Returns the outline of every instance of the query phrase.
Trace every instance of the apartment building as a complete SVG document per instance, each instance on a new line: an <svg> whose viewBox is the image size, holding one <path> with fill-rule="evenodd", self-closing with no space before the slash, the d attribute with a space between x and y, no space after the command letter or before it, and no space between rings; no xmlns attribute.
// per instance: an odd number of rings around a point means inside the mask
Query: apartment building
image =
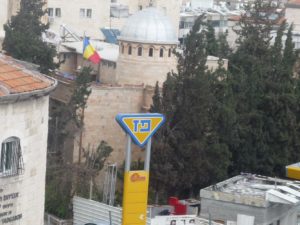
<svg viewBox="0 0 300 225"><path fill-rule="evenodd" d="M20 0L0 0L0 38L0 51L2 47L2 42L5 34L4 33L3 25L10 19L12 15L16 14L19 9L20 5Z"/></svg>
<svg viewBox="0 0 300 225"><path fill-rule="evenodd" d="M110 0L91 0L87 1L83 0L47 0L48 16L48 20L50 24L50 29L58 34L61 34L62 25L64 25L69 31L73 32L79 36L88 36L94 39L98 39L103 40L104 38L100 29L109 26L110 8Z"/></svg>
<svg viewBox="0 0 300 225"><path fill-rule="evenodd" d="M201 215L205 218L211 218L224 224L231 225L298 225L300 221L298 215L300 208L300 182L269 177L251 174L243 174L203 189L200 191L201 205Z"/></svg>

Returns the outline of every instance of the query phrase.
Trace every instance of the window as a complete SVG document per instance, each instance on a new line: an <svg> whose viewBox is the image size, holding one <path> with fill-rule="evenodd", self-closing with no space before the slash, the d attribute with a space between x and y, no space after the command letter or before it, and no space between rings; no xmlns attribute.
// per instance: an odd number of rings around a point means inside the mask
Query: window
<svg viewBox="0 0 300 225"><path fill-rule="evenodd" d="M164 55L164 51L162 47L160 50L160 57L163 57Z"/></svg>
<svg viewBox="0 0 300 225"><path fill-rule="evenodd" d="M124 54L124 46L125 45L121 44L121 53Z"/></svg>
<svg viewBox="0 0 300 225"><path fill-rule="evenodd" d="M153 57L153 48L150 48L149 51L149 57Z"/></svg>
<svg viewBox="0 0 300 225"><path fill-rule="evenodd" d="M80 9L80 17L83 18L85 17L85 9Z"/></svg>
<svg viewBox="0 0 300 225"><path fill-rule="evenodd" d="M138 56L142 56L142 47L138 47Z"/></svg>
<svg viewBox="0 0 300 225"><path fill-rule="evenodd" d="M139 5L139 10L142 10L143 8L143 6L141 5Z"/></svg>
<svg viewBox="0 0 300 225"><path fill-rule="evenodd" d="M277 220L277 224L275 225L280 225L280 220Z"/></svg>
<svg viewBox="0 0 300 225"><path fill-rule="evenodd" d="M87 9L86 12L87 12L86 15L87 18L92 18L92 9Z"/></svg>
<svg viewBox="0 0 300 225"><path fill-rule="evenodd" d="M88 9L82 8L80 10L80 17L83 18L92 18L92 9Z"/></svg>
<svg viewBox="0 0 300 225"><path fill-rule="evenodd" d="M23 170L23 162L20 144L20 139L15 137L11 137L2 142L1 148L0 161L0 177L11 176L18 175L19 173L20 175Z"/></svg>
<svg viewBox="0 0 300 225"><path fill-rule="evenodd" d="M55 16L57 17L61 17L61 9L60 8L56 8L55 11Z"/></svg>
<svg viewBox="0 0 300 225"><path fill-rule="evenodd" d="M168 56L169 57L171 57L172 51L172 49L169 49Z"/></svg>
<svg viewBox="0 0 300 225"><path fill-rule="evenodd" d="M48 8L47 12L48 10L48 15L49 17L53 17L54 16L53 12L53 8Z"/></svg>
<svg viewBox="0 0 300 225"><path fill-rule="evenodd" d="M128 55L131 55L132 53L132 47L130 45L128 48Z"/></svg>

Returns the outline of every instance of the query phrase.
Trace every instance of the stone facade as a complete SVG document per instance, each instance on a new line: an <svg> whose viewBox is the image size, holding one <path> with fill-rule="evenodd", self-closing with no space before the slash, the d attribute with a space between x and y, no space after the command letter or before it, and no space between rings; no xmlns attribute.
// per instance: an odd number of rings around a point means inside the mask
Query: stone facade
<svg viewBox="0 0 300 225"><path fill-rule="evenodd" d="M296 4L298 5L293 5L291 4L286 7L285 12L285 16L287 20L288 23L291 24L293 23L293 27L294 31L299 32L300 32L300 3Z"/></svg>
<svg viewBox="0 0 300 225"><path fill-rule="evenodd" d="M60 25L64 24L70 29L74 32L81 36L85 35L97 39L103 39L104 38L100 30L100 28L109 26L110 8L110 0L101 0L101 3L97 0L89 0L88 3L84 0L73 0L71 5L69 0L47 0L47 7L52 10L52 15L49 15L50 29L51 29L58 33L60 32Z"/></svg>
<svg viewBox="0 0 300 225"><path fill-rule="evenodd" d="M2 47L2 41L4 37L5 33L4 35L3 25L11 18L11 16L16 14L20 7L20 0L0 0L0 38L0 51Z"/></svg>
<svg viewBox="0 0 300 225"><path fill-rule="evenodd" d="M0 140L1 143L9 137L16 137L20 139L20 144L24 165L24 170L23 174L10 177L0 177L0 206L0 224L8 224L12 225L19 224L26 225L43 224L44 220L44 206L45 184L46 160L48 125L48 103L49 97L45 96L28 100L0 105L0 125L1 123ZM12 219L16 221L6 223L7 219ZM11 211L9 216L4 214ZM3 209L5 204L9 208Z"/></svg>
<svg viewBox="0 0 300 225"><path fill-rule="evenodd" d="M155 83L158 81L161 86L166 79L167 73L175 70L177 65L176 58L172 52L176 45L172 45L164 44L165 45L149 44L133 43L124 41L120 41L120 52L118 61L117 66L117 70L116 74L118 84L129 84L138 85L143 84L155 86Z"/></svg>
<svg viewBox="0 0 300 225"><path fill-rule="evenodd" d="M121 86L119 87L115 86L113 87L93 84L92 87L92 92L88 100L88 106L85 111L85 126L83 136L83 146L85 147L90 146L90 149L95 149L103 139L105 141L115 150L111 153L110 162L118 162L120 166L124 159L125 151L126 136L124 132L120 127L115 120L115 116L119 113L134 113L141 112L146 108L150 101L153 94L153 88L146 88L143 86ZM78 161L78 140L75 140L75 145L74 158L74 162ZM135 150L133 154L136 159L143 156L139 150Z"/></svg>
<svg viewBox="0 0 300 225"><path fill-rule="evenodd" d="M129 10L129 14L133 14L140 10L144 9L148 7L149 7L150 3L155 7L159 9L165 13L171 20L176 32L177 33L178 33L180 14L180 8L182 4L182 0L134 0L136 1L128 0L117 0L118 3L128 6ZM112 27L120 29L125 22L127 18L112 18Z"/></svg>

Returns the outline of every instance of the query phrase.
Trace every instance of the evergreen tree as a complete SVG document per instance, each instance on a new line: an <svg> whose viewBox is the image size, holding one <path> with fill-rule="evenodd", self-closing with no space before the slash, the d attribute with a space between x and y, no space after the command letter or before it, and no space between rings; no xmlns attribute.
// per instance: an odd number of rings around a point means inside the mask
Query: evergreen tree
<svg viewBox="0 0 300 225"><path fill-rule="evenodd" d="M10 55L14 58L37 64L39 68L42 73L49 73L49 70L52 70L56 68L56 64L54 63L53 59L56 55L56 51L55 47L49 45L42 40L42 34L49 26L41 21L46 12L43 10L44 2L41 0L21 0L20 5L20 10L17 15L12 17L8 23L4 25L5 34L5 38L3 42L3 49Z"/></svg>
<svg viewBox="0 0 300 225"><path fill-rule="evenodd" d="M150 184L150 191L154 193L154 204L163 203L168 199L170 190L175 186L177 177L177 173L173 163L175 157L173 149L170 146L168 142L171 137L170 124L170 113L173 113L172 106L172 99L169 99L169 97L173 98L174 90L173 78L169 74L167 78L163 85L162 92L164 93L163 97L157 82L154 93L153 100L153 104L150 111L154 113L162 113L166 116L166 121L162 128L161 127L155 135L152 147L151 169Z"/></svg>
<svg viewBox="0 0 300 225"><path fill-rule="evenodd" d="M237 31L239 37L237 41L239 48L235 51L230 58L231 83L233 90L234 99L236 103L235 109L237 117L237 122L236 126L238 137L235 142L230 145L233 156L233 161L230 173L248 172L280 176L284 174L284 167L291 161L291 154L297 150L298 135L297 133L298 125L296 121L297 99L297 95L295 92L295 81L293 77L293 69L295 62L295 55L292 42L291 33L291 27L289 30L285 48L283 50L282 38L286 29L286 24L284 23L279 27L273 47L270 42L271 38L270 32L274 27L274 21L271 20L271 14L277 9L269 2L265 2L257 0L252 7L248 6L240 22L241 29Z"/></svg>
<svg viewBox="0 0 300 225"><path fill-rule="evenodd" d="M166 190L169 195L177 195L181 197L187 197L198 194L199 188L227 177L227 168L229 164L230 154L228 150L227 145L219 135L221 127L213 120L222 120L221 113L224 103L222 98L218 99L219 95L213 90L222 80L214 76L208 71L206 66L207 50L207 35L206 31L200 29L202 25L202 19L200 16L197 20L192 30L186 40L186 46L182 54L178 54L178 73L170 74L164 84L161 100L162 109L162 113L166 115L167 123L161 131L163 134L155 136L154 143L164 140L164 145L161 149L165 150L163 159L165 164L169 164L172 169L173 182ZM153 154L153 158L159 159L162 153L154 150ZM153 166L152 174L157 172L158 167ZM158 98L154 96L154 100Z"/></svg>
<svg viewBox="0 0 300 225"><path fill-rule="evenodd" d="M206 27L206 31L207 47L207 54L210 55L214 56L218 56L219 52L219 44L216 38L215 31L212 25L208 23Z"/></svg>

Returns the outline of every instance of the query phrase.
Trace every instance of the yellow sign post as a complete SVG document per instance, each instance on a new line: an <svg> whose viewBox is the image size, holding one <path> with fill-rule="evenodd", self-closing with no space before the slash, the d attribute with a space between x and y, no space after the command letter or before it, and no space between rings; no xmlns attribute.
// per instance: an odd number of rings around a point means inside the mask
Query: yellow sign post
<svg viewBox="0 0 300 225"><path fill-rule="evenodd" d="M150 158L151 152L151 138L153 135L165 121L164 115L159 114L119 114L116 118L117 121L127 134L127 141L125 165L123 200L123 216L122 225L146 225L147 213L148 187L149 183ZM146 146L146 155L145 159L144 170L140 171L130 171L131 159L131 146L132 140L141 147Z"/></svg>

